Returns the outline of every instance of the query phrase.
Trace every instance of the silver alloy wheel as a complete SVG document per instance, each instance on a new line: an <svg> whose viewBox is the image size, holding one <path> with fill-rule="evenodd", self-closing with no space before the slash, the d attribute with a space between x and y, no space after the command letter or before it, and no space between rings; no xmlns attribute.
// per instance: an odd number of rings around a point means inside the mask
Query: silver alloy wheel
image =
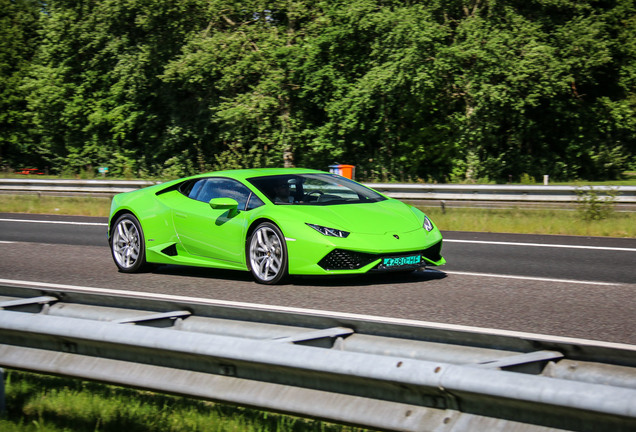
<svg viewBox="0 0 636 432"><path fill-rule="evenodd" d="M273 228L270 224L263 224L256 229L251 238L250 242L249 253L250 265L252 272L259 282L266 283L275 283L281 279L286 269L286 253L285 246L281 237Z"/></svg>
<svg viewBox="0 0 636 432"><path fill-rule="evenodd" d="M141 249L141 244L140 235L136 225L130 218L121 218L118 222L113 231L112 240L112 251L115 261L122 270L132 270L138 262Z"/></svg>

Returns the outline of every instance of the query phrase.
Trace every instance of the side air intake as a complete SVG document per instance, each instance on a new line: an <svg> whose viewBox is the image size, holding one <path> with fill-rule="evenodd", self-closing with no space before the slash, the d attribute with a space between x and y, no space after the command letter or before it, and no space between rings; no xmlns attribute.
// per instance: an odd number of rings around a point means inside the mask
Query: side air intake
<svg viewBox="0 0 636 432"><path fill-rule="evenodd" d="M176 247L176 244L173 244L163 249L161 252L162 253L168 256L177 256L178 254Z"/></svg>

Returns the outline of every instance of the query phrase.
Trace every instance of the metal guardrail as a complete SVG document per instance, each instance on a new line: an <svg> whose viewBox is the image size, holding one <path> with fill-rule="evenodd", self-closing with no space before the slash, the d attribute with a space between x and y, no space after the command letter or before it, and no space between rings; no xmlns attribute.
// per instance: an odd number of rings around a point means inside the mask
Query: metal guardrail
<svg viewBox="0 0 636 432"><path fill-rule="evenodd" d="M52 179L0 179L0 193L21 193L42 194L59 196L74 195L102 195L111 196L119 193L131 191L156 184L156 182L141 180L74 180Z"/></svg>
<svg viewBox="0 0 636 432"><path fill-rule="evenodd" d="M235 306L208 301L138 293L109 296L60 287L27 288L3 284L0 288L0 366L81 378L230 403L384 430L431 431L517 430L521 431L574 430L636 431L636 346L517 333L503 334L471 328L445 328L429 323L396 323L344 314L331 316L317 311L276 311L266 306Z"/></svg>
<svg viewBox="0 0 636 432"><path fill-rule="evenodd" d="M606 197L609 190L618 193L613 202L622 205L636 205L636 186L585 186L581 187L567 186L485 185L412 184L372 183L366 183L366 185L390 196L401 200L450 201L494 202L537 203L576 203L578 198L577 191L595 190L601 197ZM89 180L25 179L0 179L0 193L34 193L56 195L82 194L87 195L104 195L111 196L118 193L130 191L155 184L158 182L138 180Z"/></svg>
<svg viewBox="0 0 636 432"><path fill-rule="evenodd" d="M536 186L514 185L455 185L443 184L439 185L427 184L423 185L417 184L368 184L373 188L394 198L405 200L426 200L493 201L536 202L570 203L577 202L578 197L577 191L595 191L601 198L609 196L608 192L616 192L615 203L623 203L636 204L636 187L632 186Z"/></svg>

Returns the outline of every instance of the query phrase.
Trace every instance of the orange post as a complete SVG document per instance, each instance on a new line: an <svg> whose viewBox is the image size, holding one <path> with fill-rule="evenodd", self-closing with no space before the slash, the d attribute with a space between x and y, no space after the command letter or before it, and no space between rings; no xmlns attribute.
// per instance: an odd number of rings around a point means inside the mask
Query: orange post
<svg viewBox="0 0 636 432"><path fill-rule="evenodd" d="M338 164L328 166L331 173L337 174L350 179L355 179L355 165Z"/></svg>

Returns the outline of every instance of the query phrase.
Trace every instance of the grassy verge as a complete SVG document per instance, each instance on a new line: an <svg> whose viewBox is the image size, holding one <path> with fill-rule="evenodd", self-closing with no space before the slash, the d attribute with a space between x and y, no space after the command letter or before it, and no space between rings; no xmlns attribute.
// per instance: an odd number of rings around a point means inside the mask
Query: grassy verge
<svg viewBox="0 0 636 432"><path fill-rule="evenodd" d="M227 431L320 431L329 432L362 431L361 429L236 407L196 400L83 381L15 371L6 371L6 390L7 412L0 420L0 430L4 432L28 432L33 431L60 432L64 431L109 432L145 432L164 431L168 432Z"/></svg>
<svg viewBox="0 0 636 432"><path fill-rule="evenodd" d="M464 208L448 208L443 213L439 207L421 207L442 230L463 231L574 235L585 236L636 237L636 213L623 213L613 212L605 219L591 220L579 211L516 209L486 209ZM0 195L0 212L97 216L108 217L110 205L110 198L92 197L72 197L64 198L47 196L27 195L22 196L12 195Z"/></svg>
<svg viewBox="0 0 636 432"><path fill-rule="evenodd" d="M606 219L590 220L578 211L552 210L508 209L475 209L459 208L447 209L445 213L438 208L422 208L437 225L441 230L535 234L590 236L624 237L631 238L636 237L636 213L612 213Z"/></svg>
<svg viewBox="0 0 636 432"><path fill-rule="evenodd" d="M104 197L56 197L44 195L40 196L36 195L10 195L0 194L0 211L8 213L58 214L60 215L97 216L107 217L109 213L111 199Z"/></svg>

